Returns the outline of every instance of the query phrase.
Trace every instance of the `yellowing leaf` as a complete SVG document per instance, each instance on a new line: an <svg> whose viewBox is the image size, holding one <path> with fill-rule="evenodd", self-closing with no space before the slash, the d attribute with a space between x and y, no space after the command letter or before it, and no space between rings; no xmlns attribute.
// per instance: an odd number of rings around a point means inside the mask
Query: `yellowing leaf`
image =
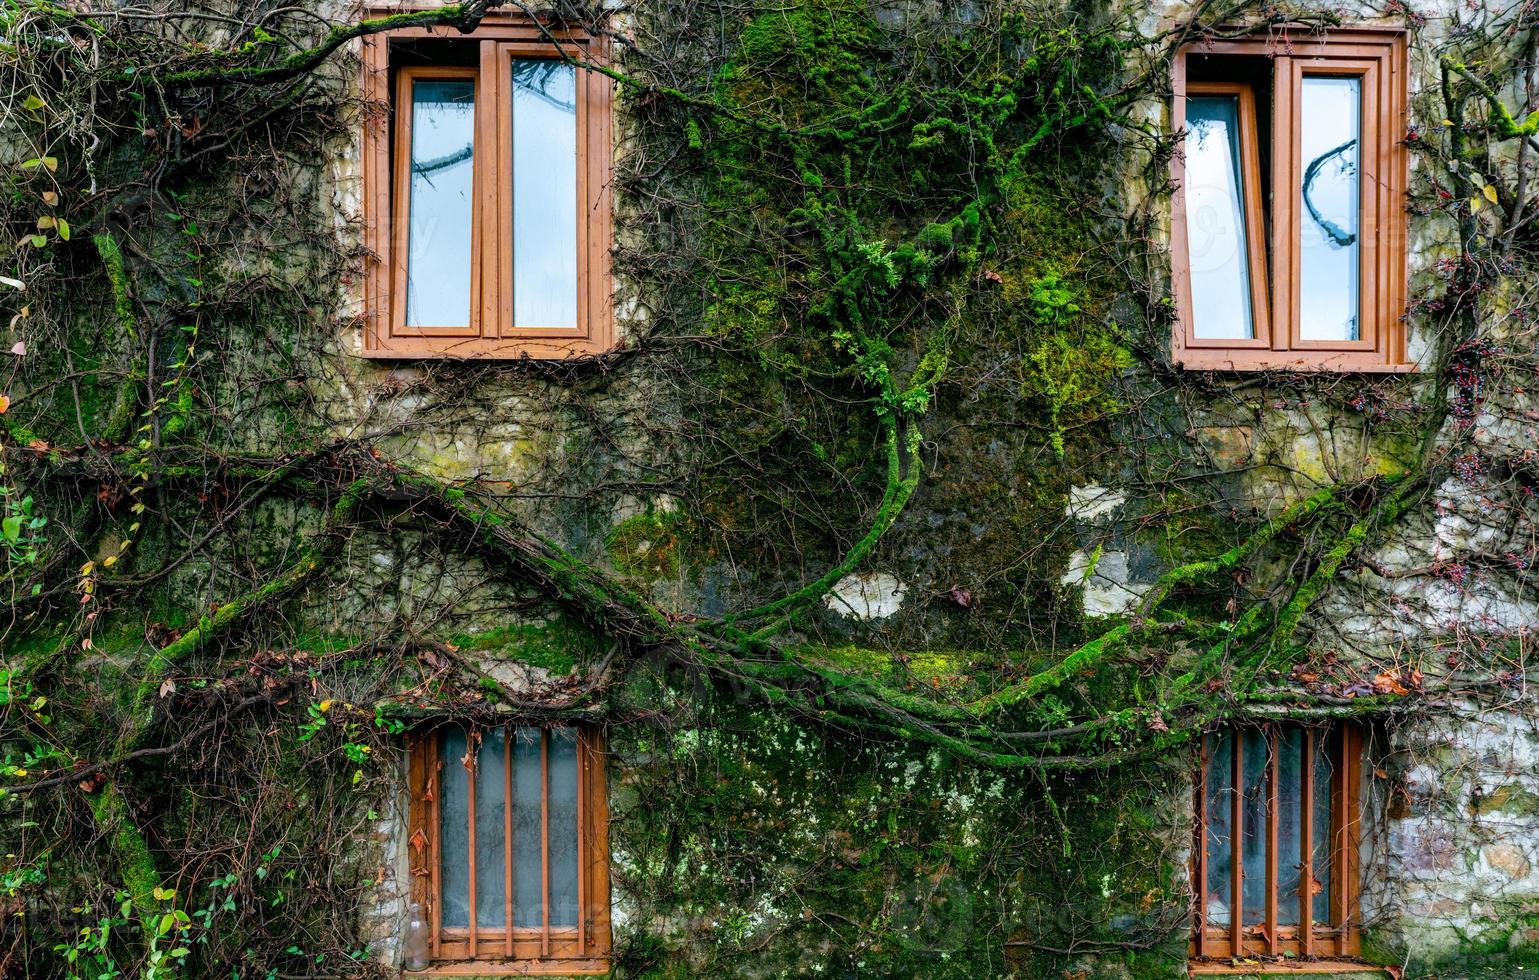
<svg viewBox="0 0 1539 980"><path fill-rule="evenodd" d="M58 234L62 241L70 241L70 227L67 221L60 217L57 221L57 228Z"/></svg>
<svg viewBox="0 0 1539 980"><path fill-rule="evenodd" d="M59 194L55 191L47 190L42 192L41 196L44 203L49 206L56 206L60 199Z"/></svg>
<svg viewBox="0 0 1539 980"><path fill-rule="evenodd" d="M96 565L94 561L88 561L80 567L80 574L82 577L90 575L95 569Z"/></svg>
<svg viewBox="0 0 1539 980"><path fill-rule="evenodd" d="M1487 200L1494 204L1498 203L1498 196L1497 191L1494 185L1488 183L1483 188L1482 192Z"/></svg>
<svg viewBox="0 0 1539 980"><path fill-rule="evenodd" d="M117 560L117 555L111 555L103 559L101 564L103 568L111 567Z"/></svg>
<svg viewBox="0 0 1539 980"><path fill-rule="evenodd" d="M8 396L0 393L0 414L5 413L8 409L10 404L10 400Z"/></svg>
<svg viewBox="0 0 1539 980"><path fill-rule="evenodd" d="M323 713L328 712L333 703L333 699L324 699L317 706L318 710Z"/></svg>
<svg viewBox="0 0 1539 980"><path fill-rule="evenodd" d="M36 218L36 225L39 230L44 230L54 228L56 224L56 219L52 216L45 215Z"/></svg>

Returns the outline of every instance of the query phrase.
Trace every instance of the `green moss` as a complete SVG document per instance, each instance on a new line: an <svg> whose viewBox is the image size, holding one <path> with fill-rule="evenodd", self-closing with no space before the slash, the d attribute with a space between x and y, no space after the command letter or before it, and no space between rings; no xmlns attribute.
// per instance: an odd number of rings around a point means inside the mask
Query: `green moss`
<svg viewBox="0 0 1539 980"><path fill-rule="evenodd" d="M568 673L577 665L594 661L608 649L609 642L600 634L565 617L559 617L549 622L503 625L479 632L457 634L449 641L462 650L515 659L560 675Z"/></svg>
<svg viewBox="0 0 1539 980"><path fill-rule="evenodd" d="M624 520L605 535L605 545L612 562L622 575L647 582L676 577L680 568L679 539L680 514L673 512L649 511Z"/></svg>
<svg viewBox="0 0 1539 980"><path fill-rule="evenodd" d="M1483 816L1500 813L1512 815L1531 816L1539 815L1539 796L1521 784L1510 783L1501 785L1489 794L1473 799L1470 804L1471 811L1476 815Z"/></svg>

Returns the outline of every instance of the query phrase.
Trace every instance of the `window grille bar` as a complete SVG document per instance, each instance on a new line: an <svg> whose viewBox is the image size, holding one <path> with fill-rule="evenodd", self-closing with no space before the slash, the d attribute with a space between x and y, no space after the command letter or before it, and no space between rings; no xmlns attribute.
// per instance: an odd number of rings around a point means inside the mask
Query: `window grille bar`
<svg viewBox="0 0 1539 980"><path fill-rule="evenodd" d="M1195 789L1197 818L1196 823L1196 844L1194 851L1197 859L1195 872L1196 884L1196 949L1199 956L1208 956L1207 942L1208 868L1208 773L1212 748L1212 735L1204 734L1201 740L1199 756L1199 768Z"/></svg>
<svg viewBox="0 0 1539 980"><path fill-rule="evenodd" d="M1278 858L1279 836L1279 764L1280 746L1279 729L1274 724L1265 730L1265 741L1269 754L1266 772L1267 800L1265 875L1266 874L1265 924L1269 952L1274 955L1279 954L1278 917L1279 864Z"/></svg>
<svg viewBox="0 0 1539 980"><path fill-rule="evenodd" d="M431 937L433 959L442 959L441 886L441 818L439 801L441 784L440 775L442 761L437 740L441 737L437 731L424 736L430 762L428 778L429 786L430 810L429 825L431 842L430 846L431 854L429 869L431 885Z"/></svg>
<svg viewBox="0 0 1539 980"><path fill-rule="evenodd" d="M550 734L549 729L541 728L541 876L542 893L541 958L550 956L550 896L549 873L549 751Z"/></svg>
<svg viewBox="0 0 1539 980"><path fill-rule="evenodd" d="M587 868L585 845L586 812L590 754L586 733L574 732L577 767L576 807L577 901L577 949L579 955L585 955L587 948L587 915L586 886Z"/></svg>
<svg viewBox="0 0 1539 980"><path fill-rule="evenodd" d="M515 906L514 889L514 843L513 820L514 803L512 773L512 763L517 729L511 725L504 728L503 746L504 806L505 821L504 838L504 922L505 926L504 955L509 959L514 958L514 910Z"/></svg>
<svg viewBox="0 0 1539 980"><path fill-rule="evenodd" d="M1243 738L1238 730L1230 736L1233 744L1232 760L1231 839L1231 899L1230 934L1232 952L1235 957L1244 957L1243 925L1244 831L1244 799Z"/></svg>
<svg viewBox="0 0 1539 980"><path fill-rule="evenodd" d="M459 761L464 770L467 788L468 875L467 890L469 939L465 958L474 958L477 953L477 894L478 886L476 840L477 835L476 820L476 775L478 764L478 748L474 730L466 729L466 757Z"/></svg>
<svg viewBox="0 0 1539 980"><path fill-rule="evenodd" d="M1335 894L1333 923L1337 928L1337 953L1345 953L1347 948L1349 896L1350 838L1349 824L1351 819L1350 794L1349 733L1342 729L1335 740L1337 750L1335 763L1336 779L1336 805L1333 809L1333 822L1337 824L1332 882Z"/></svg>
<svg viewBox="0 0 1539 980"><path fill-rule="evenodd" d="M1314 772L1315 733L1313 728L1306 726L1303 730L1301 768L1301 819L1300 823L1301 857L1299 934L1302 955L1308 957L1313 955L1313 939L1312 906L1314 875L1313 861Z"/></svg>

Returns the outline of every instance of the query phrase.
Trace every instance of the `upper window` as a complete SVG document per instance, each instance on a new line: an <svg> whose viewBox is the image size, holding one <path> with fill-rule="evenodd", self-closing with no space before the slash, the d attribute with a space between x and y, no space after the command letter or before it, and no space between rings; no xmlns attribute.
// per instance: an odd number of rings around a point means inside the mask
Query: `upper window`
<svg viewBox="0 0 1539 980"><path fill-rule="evenodd" d="M597 733L585 728L498 727L483 729L447 724L414 734L411 752L409 833L413 899L425 911L428 972L461 974L472 960L476 975L601 973L608 971L609 932L607 822L602 747Z"/></svg>
<svg viewBox="0 0 1539 980"><path fill-rule="evenodd" d="M1361 777L1361 732L1353 726L1315 727L1291 724L1225 730L1204 737L1196 791L1196 836L1193 861L1195 924L1192 946L1194 971L1207 962L1260 957L1350 956L1358 953L1358 787Z"/></svg>
<svg viewBox="0 0 1539 980"><path fill-rule="evenodd" d="M1406 73L1404 36L1391 31L1340 30L1325 38L1260 37L1196 44L1183 49L1175 61L1173 123L1185 139L1173 162L1174 288L1179 317L1173 347L1176 362L1195 368L1375 371L1407 370L1402 315L1405 301Z"/></svg>
<svg viewBox="0 0 1539 980"><path fill-rule="evenodd" d="M605 351L612 340L609 280L610 79L584 67L601 59L598 41L580 32L539 25L529 19L492 15L468 38L449 28L408 29L370 37L365 44L364 95L388 110L388 117L367 123L364 138L366 229L369 249L365 354L378 357L566 357Z"/></svg>

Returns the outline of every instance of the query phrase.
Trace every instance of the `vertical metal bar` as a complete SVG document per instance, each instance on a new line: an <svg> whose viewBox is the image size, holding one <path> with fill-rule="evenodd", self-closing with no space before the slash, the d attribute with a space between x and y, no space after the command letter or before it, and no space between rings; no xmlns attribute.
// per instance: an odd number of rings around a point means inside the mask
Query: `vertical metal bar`
<svg viewBox="0 0 1539 980"><path fill-rule="evenodd" d="M550 894L549 871L549 772L548 761L550 732L548 728L541 728L541 862L542 910L541 957L550 956Z"/></svg>
<svg viewBox="0 0 1539 980"><path fill-rule="evenodd" d="M1269 752L1266 780L1267 827L1265 872L1266 876L1265 923L1268 950L1273 956L1279 953L1277 913L1279 880L1278 861L1279 758L1280 744L1279 726L1273 725L1265 728L1265 742Z"/></svg>
<svg viewBox="0 0 1539 980"><path fill-rule="evenodd" d="M1307 726L1303 728L1300 802L1301 812L1300 832L1301 842L1301 860L1299 932L1302 956L1308 957L1313 955L1312 914L1314 876L1313 859L1314 772L1313 768L1315 745L1313 728Z"/></svg>
<svg viewBox="0 0 1539 980"><path fill-rule="evenodd" d="M442 825L439 800L441 787L440 773L442 766L442 728L428 734L425 738L431 739L426 748L429 769L428 776L430 803L430 825L427 832L431 843L430 871L432 904L430 917L432 954L434 959L442 959L441 912L441 831Z"/></svg>
<svg viewBox="0 0 1539 980"><path fill-rule="evenodd" d="M467 758L471 764L465 768L467 787L468 875L467 887L468 905L468 933L469 937L467 958L474 959L477 954L477 935L478 931L477 902L476 806L476 771L478 763L478 752L473 730L467 730L466 744Z"/></svg>
<svg viewBox="0 0 1539 980"><path fill-rule="evenodd" d="M505 816L504 845L505 862L504 873L505 922L504 951L506 957L512 959L514 955L514 903L513 880L513 849L514 845L513 820L512 757L517 729L512 725L504 727L504 812Z"/></svg>
<svg viewBox="0 0 1539 980"><path fill-rule="evenodd" d="M1336 740L1338 752L1335 768L1338 775L1333 816L1333 824L1337 829L1335 833L1335 857L1332 880L1336 897L1336 924L1339 928L1336 955L1345 955L1347 946L1349 887L1348 879L1349 857L1348 853L1350 809L1350 772L1348 744L1349 732L1342 727Z"/></svg>
<svg viewBox="0 0 1539 980"><path fill-rule="evenodd" d="M577 729L574 734L576 740L577 786L577 817L575 830L577 837L577 926L578 930L577 955L586 955L587 913L585 880L587 867L585 857L586 816L589 763L588 745L585 730Z"/></svg>
<svg viewBox="0 0 1539 980"><path fill-rule="evenodd" d="M1206 910L1208 902L1207 881L1208 877L1207 832L1208 787L1207 777L1212 746L1212 735L1204 734L1200 743L1199 768L1194 787L1196 811L1196 838L1193 849L1196 905L1195 914L1195 948L1198 956L1208 956Z"/></svg>
<svg viewBox="0 0 1539 980"><path fill-rule="evenodd" d="M1234 791L1231 803L1231 948L1233 956L1240 957L1244 956L1243 928L1244 903L1243 898L1244 827L1243 731L1236 729L1233 734L1232 771L1232 784Z"/></svg>

